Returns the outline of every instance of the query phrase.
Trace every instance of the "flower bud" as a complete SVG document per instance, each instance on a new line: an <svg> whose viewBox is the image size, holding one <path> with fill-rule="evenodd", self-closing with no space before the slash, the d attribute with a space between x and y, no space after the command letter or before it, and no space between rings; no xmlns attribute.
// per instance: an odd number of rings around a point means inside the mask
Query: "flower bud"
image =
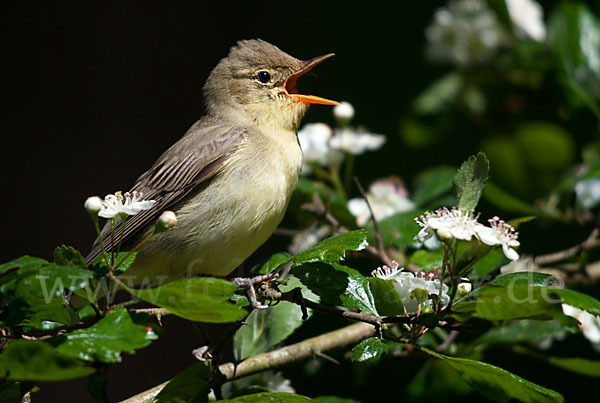
<svg viewBox="0 0 600 403"><path fill-rule="evenodd" d="M472 289L472 284L469 282L462 282L458 284L458 286L457 291L459 295L464 295L469 293Z"/></svg>
<svg viewBox="0 0 600 403"><path fill-rule="evenodd" d="M84 204L84 207L88 212L89 213L93 215L97 215L98 213L102 208L102 199L97 196L93 196L87 198Z"/></svg>
<svg viewBox="0 0 600 403"><path fill-rule="evenodd" d="M162 213L157 222L155 228L155 233L160 233L168 230L174 227L177 223L177 219L176 214L172 211L167 210Z"/></svg>
<svg viewBox="0 0 600 403"><path fill-rule="evenodd" d="M442 240L446 240L452 238L452 234L448 228L440 228L436 230L438 237Z"/></svg>
<svg viewBox="0 0 600 403"><path fill-rule="evenodd" d="M339 126L346 126L351 121L354 116L355 111L352 105L348 102L344 101L338 105L333 108L333 113L336 120Z"/></svg>

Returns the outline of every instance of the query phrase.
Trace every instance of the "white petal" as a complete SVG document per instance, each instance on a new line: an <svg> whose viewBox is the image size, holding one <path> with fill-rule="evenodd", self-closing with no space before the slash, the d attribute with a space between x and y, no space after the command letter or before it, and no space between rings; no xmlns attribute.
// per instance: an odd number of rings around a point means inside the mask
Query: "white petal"
<svg viewBox="0 0 600 403"><path fill-rule="evenodd" d="M503 251L506 257L511 260L515 261L519 259L519 255L515 250L511 248L505 243L503 243L502 246Z"/></svg>

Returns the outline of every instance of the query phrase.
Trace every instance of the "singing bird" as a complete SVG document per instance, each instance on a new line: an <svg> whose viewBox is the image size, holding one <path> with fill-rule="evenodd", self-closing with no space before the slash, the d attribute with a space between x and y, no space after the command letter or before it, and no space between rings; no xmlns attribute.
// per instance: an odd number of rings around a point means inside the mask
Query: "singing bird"
<svg viewBox="0 0 600 403"><path fill-rule="evenodd" d="M204 86L206 113L138 179L131 191L143 192L144 198L155 200L154 207L127 218L123 235L125 245L134 245L152 232L157 217L165 210L173 210L177 215L177 225L169 231L155 236L139 248L136 260L126 273L137 284L156 284L196 274L228 275L268 239L282 219L298 179L302 164L302 154L297 137L297 129L310 104L338 105L337 102L316 96L300 94L296 87L296 79L333 54L329 54L304 61L295 58L263 40L240 40L211 72ZM97 239L87 259L89 263L102 252ZM105 246L110 246L110 227L106 225L101 235ZM115 227L118 238L120 225L117 220Z"/></svg>

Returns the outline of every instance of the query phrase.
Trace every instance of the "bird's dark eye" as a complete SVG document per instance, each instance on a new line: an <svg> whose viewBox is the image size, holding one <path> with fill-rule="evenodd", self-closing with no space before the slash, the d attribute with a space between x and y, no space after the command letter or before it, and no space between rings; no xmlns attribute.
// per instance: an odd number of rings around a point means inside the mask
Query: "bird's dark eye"
<svg viewBox="0 0 600 403"><path fill-rule="evenodd" d="M259 71L257 74L257 76L258 80L262 83L268 83L271 79L271 75L266 71Z"/></svg>

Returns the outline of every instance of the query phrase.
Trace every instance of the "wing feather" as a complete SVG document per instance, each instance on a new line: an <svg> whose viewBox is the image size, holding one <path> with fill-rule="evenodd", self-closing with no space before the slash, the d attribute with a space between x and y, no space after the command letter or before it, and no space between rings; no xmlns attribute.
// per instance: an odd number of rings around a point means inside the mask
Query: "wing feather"
<svg viewBox="0 0 600 403"><path fill-rule="evenodd" d="M127 242L145 227L155 221L161 213L183 199L195 188L212 177L222 165L236 150L248 135L248 130L219 124L205 125L197 123L176 143L163 154L148 171L141 176L131 190L143 193L143 198L149 200L155 200L153 207L127 218L123 234L123 242ZM108 222L100 233L107 251L111 250L111 229ZM100 243L96 239L86 260L89 263L101 253ZM121 219L117 215L115 223L115 235L120 238Z"/></svg>

